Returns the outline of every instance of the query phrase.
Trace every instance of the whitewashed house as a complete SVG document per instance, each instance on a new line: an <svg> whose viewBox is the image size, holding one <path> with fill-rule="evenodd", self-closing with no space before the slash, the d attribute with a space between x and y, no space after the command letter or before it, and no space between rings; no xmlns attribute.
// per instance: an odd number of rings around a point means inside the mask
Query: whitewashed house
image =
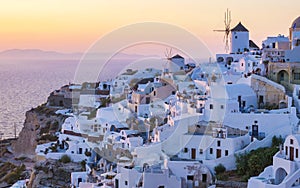
<svg viewBox="0 0 300 188"><path fill-rule="evenodd" d="M250 177L248 184L248 188L277 188L296 187L300 187L300 167L299 169L300 161L300 134L293 134L295 135L290 135L286 137L283 147L281 147L279 151L274 155L273 160L273 165L268 167L257 177Z"/></svg>
<svg viewBox="0 0 300 188"><path fill-rule="evenodd" d="M78 185L82 182L87 182L88 178L88 173L85 171L81 172L72 172L71 175L71 188L76 188L80 186Z"/></svg>
<svg viewBox="0 0 300 188"><path fill-rule="evenodd" d="M210 90L211 96L207 100L205 104L204 114L205 114L204 120L209 121L214 121L221 122L227 114L240 112L241 109L245 109L251 107L257 108L257 97L255 93L252 88L248 85L244 84L227 84L223 86L221 85L215 85L211 86Z"/></svg>
<svg viewBox="0 0 300 188"><path fill-rule="evenodd" d="M233 53L239 53L244 52L249 50L249 33L248 29L246 29L239 21L239 24L237 25L230 31L231 33L230 37L231 41L230 52Z"/></svg>
<svg viewBox="0 0 300 188"><path fill-rule="evenodd" d="M237 151L242 149L250 143L251 139L250 135L232 135L228 136L227 132L227 128L214 128L212 134L208 131L207 133L197 134L185 134L181 136L182 142L187 144L183 147L181 152L178 155L178 157L183 159L202 160L210 160L228 156L233 154Z"/></svg>
<svg viewBox="0 0 300 188"><path fill-rule="evenodd" d="M185 63L185 59L181 56L178 54L170 58L168 62L167 63L167 67L165 71L163 72L170 73L168 72L173 73L183 70L184 70Z"/></svg>

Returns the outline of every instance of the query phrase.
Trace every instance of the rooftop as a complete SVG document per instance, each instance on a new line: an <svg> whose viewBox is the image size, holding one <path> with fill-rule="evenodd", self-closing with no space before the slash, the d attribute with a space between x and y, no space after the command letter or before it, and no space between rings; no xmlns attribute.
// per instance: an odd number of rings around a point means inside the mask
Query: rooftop
<svg viewBox="0 0 300 188"><path fill-rule="evenodd" d="M249 32L248 29L245 28L241 23L240 21L239 24L232 29L231 28L231 33L232 31L237 32Z"/></svg>

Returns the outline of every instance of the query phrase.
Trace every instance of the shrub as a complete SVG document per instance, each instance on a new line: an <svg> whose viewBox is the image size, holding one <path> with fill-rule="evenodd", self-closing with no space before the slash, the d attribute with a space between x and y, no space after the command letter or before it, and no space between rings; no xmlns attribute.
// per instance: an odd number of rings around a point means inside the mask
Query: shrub
<svg viewBox="0 0 300 188"><path fill-rule="evenodd" d="M86 166L86 161L84 160L82 160L80 164L81 164L81 167L83 171L86 171L86 167L85 164Z"/></svg>
<svg viewBox="0 0 300 188"><path fill-rule="evenodd" d="M63 163L67 163L71 162L71 158L67 155L63 155L59 161Z"/></svg>
<svg viewBox="0 0 300 188"><path fill-rule="evenodd" d="M42 140L49 141L54 142L52 141L57 141L58 137L55 135L47 134L45 134L41 136L38 140L38 141Z"/></svg>
<svg viewBox="0 0 300 188"><path fill-rule="evenodd" d="M219 164L216 166L215 166L214 170L217 175L225 172L226 170L227 169L223 166L225 165Z"/></svg>
<svg viewBox="0 0 300 188"><path fill-rule="evenodd" d="M56 119L53 124L50 126L50 130L54 130L55 131L59 129L59 123Z"/></svg>
<svg viewBox="0 0 300 188"><path fill-rule="evenodd" d="M266 167L272 164L272 161L273 157L278 150L278 149L275 145L274 147L268 148L260 148L256 150L252 150L251 152L238 155L234 156L236 157L236 161L237 173L243 177L243 179L247 181L250 177L259 175L264 169Z"/></svg>
<svg viewBox="0 0 300 188"><path fill-rule="evenodd" d="M89 151L85 151L85 155L88 157L92 156L91 155L91 152Z"/></svg>

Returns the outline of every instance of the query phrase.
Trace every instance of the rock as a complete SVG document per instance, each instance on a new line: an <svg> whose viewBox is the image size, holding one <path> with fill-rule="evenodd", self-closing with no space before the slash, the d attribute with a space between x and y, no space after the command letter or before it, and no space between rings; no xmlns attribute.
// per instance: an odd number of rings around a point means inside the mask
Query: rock
<svg viewBox="0 0 300 188"><path fill-rule="evenodd" d="M21 131L18 138L12 145L13 150L16 156L25 155L35 155L35 149L37 145L37 140L36 142L37 134L37 127L38 127L40 123L36 113L33 111L30 111L26 112L26 117L25 121L24 126Z"/></svg>
<svg viewBox="0 0 300 188"><path fill-rule="evenodd" d="M49 159L45 161L36 163L36 166L34 171L31 176L29 184L31 185L29 187L35 188L44 187L69 187L71 182L71 172L77 171L81 171L81 165L78 163L72 163L74 162L66 163L62 163L58 161Z"/></svg>
<svg viewBox="0 0 300 188"><path fill-rule="evenodd" d="M54 113L57 109L48 108L45 104L26 112L24 125L21 131L17 140L12 143L12 149L16 157L22 156L34 158L35 154L35 149L38 144L45 142L49 142L49 140L42 140L45 138L51 138L51 136L43 137L44 134L53 135L57 131L59 131L63 122L66 117L61 115L58 115Z"/></svg>

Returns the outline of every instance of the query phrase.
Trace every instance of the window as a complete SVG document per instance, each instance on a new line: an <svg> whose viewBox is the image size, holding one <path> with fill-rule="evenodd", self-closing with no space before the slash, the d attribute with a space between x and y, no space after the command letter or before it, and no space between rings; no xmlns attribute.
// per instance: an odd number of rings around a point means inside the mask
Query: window
<svg viewBox="0 0 300 188"><path fill-rule="evenodd" d="M125 181L125 185L128 185L128 181Z"/></svg>
<svg viewBox="0 0 300 188"><path fill-rule="evenodd" d="M228 150L225 150L225 156L228 156Z"/></svg>
<svg viewBox="0 0 300 188"><path fill-rule="evenodd" d="M165 186L161 185L159 186L157 187L159 188L165 188Z"/></svg>
<svg viewBox="0 0 300 188"><path fill-rule="evenodd" d="M186 153L188 152L188 148L184 148L183 152Z"/></svg>
<svg viewBox="0 0 300 188"><path fill-rule="evenodd" d="M193 181L194 180L194 176L192 175L187 175L187 180L192 180Z"/></svg>
<svg viewBox="0 0 300 188"><path fill-rule="evenodd" d="M239 37L235 36L235 40L236 39Z"/></svg>
<svg viewBox="0 0 300 188"><path fill-rule="evenodd" d="M224 109L224 105L221 105L220 108L223 109Z"/></svg>
<svg viewBox="0 0 300 188"><path fill-rule="evenodd" d="M210 148L210 154L213 154L213 148Z"/></svg>
<svg viewBox="0 0 300 188"><path fill-rule="evenodd" d="M296 149L296 158L298 158L298 149Z"/></svg>
<svg viewBox="0 0 300 188"><path fill-rule="evenodd" d="M200 149L200 154L203 154L203 149Z"/></svg>
<svg viewBox="0 0 300 188"><path fill-rule="evenodd" d="M293 139L290 139L290 144L293 144Z"/></svg>
<svg viewBox="0 0 300 188"><path fill-rule="evenodd" d="M213 104L210 104L210 109L213 109Z"/></svg>
<svg viewBox="0 0 300 188"><path fill-rule="evenodd" d="M217 142L217 143L218 148L221 144L221 141L219 139Z"/></svg>
<svg viewBox="0 0 300 188"><path fill-rule="evenodd" d="M294 73L294 80L300 80L300 73Z"/></svg>
<svg viewBox="0 0 300 188"><path fill-rule="evenodd" d="M288 147L286 145L285 150L285 155L288 155Z"/></svg>

